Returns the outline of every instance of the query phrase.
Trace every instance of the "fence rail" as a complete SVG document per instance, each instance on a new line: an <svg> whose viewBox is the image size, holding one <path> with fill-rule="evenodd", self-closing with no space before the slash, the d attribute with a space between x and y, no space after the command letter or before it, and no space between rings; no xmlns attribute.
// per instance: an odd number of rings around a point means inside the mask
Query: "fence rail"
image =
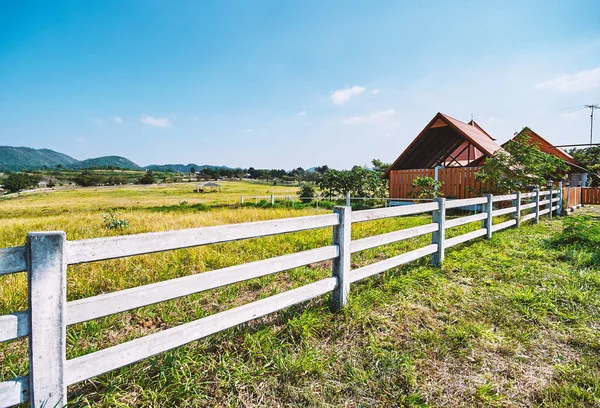
<svg viewBox="0 0 600 408"><path fill-rule="evenodd" d="M28 233L25 247L0 249L0 276L25 271L28 277L29 310L0 316L0 343L29 336L29 375L0 383L0 408L9 407L29 400L33 408L67 405L66 387L293 305L330 293L332 309L337 310L346 305L352 283L427 256L432 256L432 264L441 265L446 249L482 236L491 238L493 233L531 219L537 222L540 215L559 213L562 206L562 189L545 192L523 193L452 200L437 198L433 202L353 212L350 207L336 207L331 214L173 231L74 241L67 241L64 231ZM68 265L132 256L156 252L328 227L333 227L333 244L318 248L91 297L70 302L66 302L66 273ZM332 276L304 286L140 338L72 359L66 360L66 328L70 325L177 298L325 260L332 260ZM386 218L431 213L432 223L351 241L351 224ZM355 269L351 269L350 254L426 234L431 234L431 243L420 248ZM474 205L484 205L485 212L446 220L447 209L468 208ZM444 236L447 229L474 222L481 222L481 228L449 239ZM511 214L512 219L493 225L493 218ZM508 208L504 205L508 200L513 204ZM500 208L494 209L494 203L501 203ZM522 205L523 200L534 200ZM540 202L540 196L549 197Z"/></svg>

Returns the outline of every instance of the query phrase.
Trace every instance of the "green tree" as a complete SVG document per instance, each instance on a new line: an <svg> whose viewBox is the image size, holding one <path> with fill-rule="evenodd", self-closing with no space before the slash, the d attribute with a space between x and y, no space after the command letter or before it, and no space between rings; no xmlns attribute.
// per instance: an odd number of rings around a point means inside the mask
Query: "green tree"
<svg viewBox="0 0 600 408"><path fill-rule="evenodd" d="M443 193L438 190L443 186L443 182L436 180L431 177L418 177L413 180L412 185L417 190L410 193L411 196L416 199L426 199L438 197L443 196Z"/></svg>
<svg viewBox="0 0 600 408"><path fill-rule="evenodd" d="M600 186L600 146L595 146L581 149L571 149L569 152L583 167L590 171L590 177L589 182L591 187L596 187Z"/></svg>
<svg viewBox="0 0 600 408"><path fill-rule="evenodd" d="M36 186L40 180L40 176L34 176L23 173L10 173L3 183L3 187L10 192L16 192Z"/></svg>
<svg viewBox="0 0 600 408"><path fill-rule="evenodd" d="M364 197L368 198L377 197L384 197L387 193L385 180L382 180L379 172L359 166L355 166L350 170L342 170L328 169L316 183L325 196L330 197L349 194L356 197Z"/></svg>
<svg viewBox="0 0 600 408"><path fill-rule="evenodd" d="M147 185L152 184L155 182L154 176L152 170L148 170L145 174L138 179L138 183Z"/></svg>
<svg viewBox="0 0 600 408"><path fill-rule="evenodd" d="M308 203L312 201L312 199L315 195L315 187L313 184L309 183L302 183L299 190L297 191L298 196L303 203Z"/></svg>
<svg viewBox="0 0 600 408"><path fill-rule="evenodd" d="M529 186L540 186L545 185L547 179L562 180L569 168L564 160L540 151L539 146L530 143L529 137L524 136L517 140L511 140L491 157L487 159L475 176L485 187L482 192L506 193L525 190Z"/></svg>
<svg viewBox="0 0 600 408"><path fill-rule="evenodd" d="M97 186L102 184L106 181L101 175L96 172L88 170L86 170L74 178L75 184L86 187L93 186Z"/></svg>
<svg viewBox="0 0 600 408"><path fill-rule="evenodd" d="M196 173L196 167L192 166L191 168L190 166L189 172L193 175L197 174Z"/></svg>

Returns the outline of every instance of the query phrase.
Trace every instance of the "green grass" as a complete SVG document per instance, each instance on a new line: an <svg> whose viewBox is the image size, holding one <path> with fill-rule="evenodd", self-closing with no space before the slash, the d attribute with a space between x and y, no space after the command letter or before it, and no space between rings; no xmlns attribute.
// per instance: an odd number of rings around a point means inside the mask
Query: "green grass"
<svg viewBox="0 0 600 408"><path fill-rule="evenodd" d="M480 239L449 249L443 268L433 268L425 258L352 285L349 307L340 313L330 313L326 296L225 331L69 388L69 398L77 406L125 407L266 406L560 406L600 406L600 268L589 248L553 245L562 230L561 220L501 231L488 241ZM55 198L29 196L1 202L0 246L21 245L26 232L37 229L64 229L70 240L124 233L103 228L101 214L115 207L130 224L129 233L315 214L315 209L229 207L188 209L196 204L212 205L194 193L156 188L152 190L97 189L91 197L87 190L61 193ZM69 267L67 297L71 300L330 244L331 229L318 230ZM324 262L68 327L68 356L72 358L300 286L330 275L330 263ZM0 381L27 373L26 340L0 344ZM26 286L23 274L0 278L0 314L26 309ZM431 222L429 216L415 216L353 225L353 239ZM358 253L351 258L354 268L422 246L430 239L423 237ZM211 204L234 204L243 189L272 189L268 186L236 185ZM476 223L451 230L450 237L479 227Z"/></svg>

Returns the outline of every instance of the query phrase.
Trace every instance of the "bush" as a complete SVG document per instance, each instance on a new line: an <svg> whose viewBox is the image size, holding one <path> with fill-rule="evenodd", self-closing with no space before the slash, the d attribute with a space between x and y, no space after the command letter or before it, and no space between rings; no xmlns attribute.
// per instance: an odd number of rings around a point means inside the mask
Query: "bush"
<svg viewBox="0 0 600 408"><path fill-rule="evenodd" d="M155 183L154 176L151 170L148 170L145 174L138 179L138 183L147 185Z"/></svg>
<svg viewBox="0 0 600 408"><path fill-rule="evenodd" d="M103 222L105 227L112 230L117 229L117 230L126 229L129 227L129 223L126 219L118 219L119 213L113 211L109 211L109 212L103 215Z"/></svg>
<svg viewBox="0 0 600 408"><path fill-rule="evenodd" d="M10 192L17 192L29 188L36 186L41 179L39 176L34 176L22 173L10 173L6 179L3 183L4 188Z"/></svg>
<svg viewBox="0 0 600 408"><path fill-rule="evenodd" d="M412 184L417 190L409 194L416 199L426 199L438 197L444 194L438 190L442 187L443 183L431 177L418 177L413 180Z"/></svg>
<svg viewBox="0 0 600 408"><path fill-rule="evenodd" d="M556 246L575 246L584 249L597 249L600 245L600 222L589 216L571 216L563 219L563 230L554 238L553 243Z"/></svg>
<svg viewBox="0 0 600 408"><path fill-rule="evenodd" d="M297 193L299 198L304 203L308 203L312 201L314 199L312 199L315 195L315 186L309 183L304 183L302 184L301 184L300 188Z"/></svg>

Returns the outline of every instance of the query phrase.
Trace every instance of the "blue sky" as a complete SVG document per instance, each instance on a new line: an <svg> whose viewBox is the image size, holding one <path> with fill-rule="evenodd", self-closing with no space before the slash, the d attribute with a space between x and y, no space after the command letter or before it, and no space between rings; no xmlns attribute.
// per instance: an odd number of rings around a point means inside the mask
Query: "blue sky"
<svg viewBox="0 0 600 408"><path fill-rule="evenodd" d="M79 159L113 154L126 156L139 164L188 162L291 169L326 164L340 168L369 163L373 157L392 162L439 110L466 122L472 116L502 143L525 125L555 143L586 143L589 139L589 111L567 114L562 108L600 102L600 1L552 1L254 1L74 1L36 2L0 0L0 144L55 149Z"/></svg>

